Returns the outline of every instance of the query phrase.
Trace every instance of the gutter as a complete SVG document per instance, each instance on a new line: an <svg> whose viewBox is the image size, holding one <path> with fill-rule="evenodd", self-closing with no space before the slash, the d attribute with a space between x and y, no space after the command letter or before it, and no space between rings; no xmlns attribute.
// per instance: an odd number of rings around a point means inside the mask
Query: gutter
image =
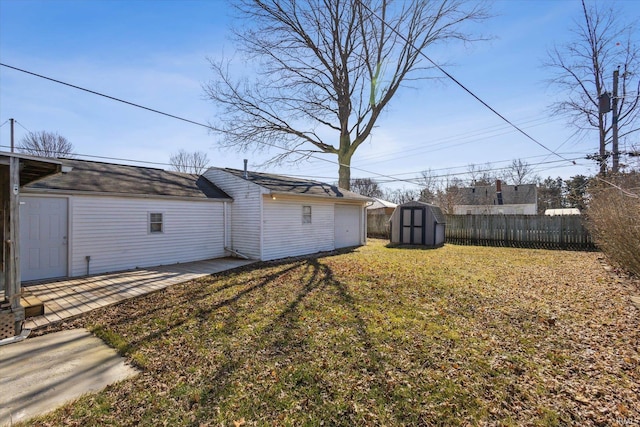
<svg viewBox="0 0 640 427"><path fill-rule="evenodd" d="M276 196L301 197L305 198L308 197L326 199L332 200L338 202L368 203L372 203L375 201L373 199L363 196L360 198L344 197L340 197L328 195L320 195L304 193L294 193L283 191L274 191L270 190L265 194L272 196Z"/></svg>

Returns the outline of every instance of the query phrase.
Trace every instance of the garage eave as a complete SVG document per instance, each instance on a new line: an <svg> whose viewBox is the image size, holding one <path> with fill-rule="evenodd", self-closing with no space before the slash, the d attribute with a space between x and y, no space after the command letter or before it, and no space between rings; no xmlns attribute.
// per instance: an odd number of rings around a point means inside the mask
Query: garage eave
<svg viewBox="0 0 640 427"><path fill-rule="evenodd" d="M277 201L277 197L302 198L313 198L327 200L332 200L336 202L343 203L349 203L363 205L373 200L363 196L360 198L338 197L330 195L307 194L301 193L294 193L283 191L269 191L264 194L270 197L275 197Z"/></svg>
<svg viewBox="0 0 640 427"><path fill-rule="evenodd" d="M62 162L55 159L52 159L7 152L0 152L0 164L5 165L9 165L10 159L11 157L19 159L20 167L19 175L20 187L50 175L61 172Z"/></svg>

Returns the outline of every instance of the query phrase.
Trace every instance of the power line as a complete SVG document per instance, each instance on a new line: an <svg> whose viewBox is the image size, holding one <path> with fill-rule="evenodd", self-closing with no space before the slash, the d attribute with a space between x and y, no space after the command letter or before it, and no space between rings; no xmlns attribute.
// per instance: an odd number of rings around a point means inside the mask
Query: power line
<svg viewBox="0 0 640 427"><path fill-rule="evenodd" d="M98 92L52 78L2 63L0 65L2 66L28 74L64 85L112 100L159 114L196 125L209 129L213 129L211 126L154 109L147 107ZM316 156L312 154L308 151L294 150L279 146L275 144L264 141L258 141L259 143L285 151L291 154L299 154L305 157L314 159L340 166L348 166L352 169L382 177L389 178L387 175L343 164L327 159Z"/></svg>
<svg viewBox="0 0 640 427"><path fill-rule="evenodd" d="M538 141L497 111L464 85L425 54L422 50L418 50L416 46L407 39L407 37L402 34L374 12L365 4L361 2L360 5L366 9L385 26L408 44L412 46L415 50L442 73L493 113L510 125L523 135L541 147L565 161L572 162L571 160L565 158Z"/></svg>
<svg viewBox="0 0 640 427"><path fill-rule="evenodd" d="M468 170L463 172L458 172L442 174L435 175L431 175L430 178L445 178L455 176L460 176L469 175L470 173ZM502 171L510 169L510 166L504 166L506 167L480 169L473 171L477 173ZM562 159L542 162L530 164L527 166L537 166L557 163L566 161L566 159ZM402 181L411 182L418 185L424 179L421 177L417 177L415 178L402 180ZM397 181L392 180L390 181L379 181L382 183L395 182ZM577 157L570 160L572 161L582 159L582 157ZM572 164L566 166L568 167L574 165ZM392 177L397 175L391 175Z"/></svg>
<svg viewBox="0 0 640 427"><path fill-rule="evenodd" d="M147 107L128 101L95 91L26 70L6 64L0 62L0 65L24 73L86 92L142 109L209 129L214 129L209 125L205 124ZM313 155L308 151L294 150L264 141L259 141L261 144L282 150L291 154L298 154L303 156L335 165L341 166L342 164L338 162ZM388 182L405 182L411 184L416 185L419 178L411 179L407 179L399 178L393 175L384 174L349 165L345 165L354 170L388 179ZM84 157L123 161L138 162L148 164L162 165L166 166L171 164L156 162L139 161L128 159L115 158L87 155L80 155ZM566 161L571 161L548 149L546 149ZM25 130L30 131L20 124ZM516 129L521 130L512 124ZM575 166L575 161L572 162Z"/></svg>
<svg viewBox="0 0 640 427"><path fill-rule="evenodd" d="M375 155L358 157L358 162L370 165L380 163L389 160L396 160L404 158L414 157L417 153L426 152L430 153L464 145L476 143L480 141L494 138L512 133L513 130L498 133L494 133L502 130L511 129L511 126L502 126L492 131L486 130L480 130L477 132L468 132L465 134L455 135L441 138L428 144L417 147L404 150L400 155L388 157L388 154L379 154ZM537 126L548 123L548 122L535 124L529 127ZM558 118L548 121L562 120ZM541 120L536 119L526 123ZM461 142L454 142L458 140Z"/></svg>
<svg viewBox="0 0 640 427"><path fill-rule="evenodd" d="M381 176L386 179L382 180L378 179L377 182L381 184L400 182L405 182L414 185L421 185L423 179L420 175L412 178L399 178L400 175L409 175L407 174L417 175L424 171L418 171L389 175L383 175L373 172L374 175ZM84 158L116 161L159 166L174 166L170 163L146 161L134 159L113 157L76 153L73 153L73 155L80 158ZM446 178L454 176L461 176L468 175L469 171L455 172L436 175L433 175L429 178ZM490 172L495 172L504 170L508 170L510 166L499 167L480 169L476 170L477 173ZM336 177L330 177L307 175L286 174L289 176L316 179L333 179ZM533 167L541 165L551 164L560 162L565 160L556 160L527 164ZM468 165L463 166L456 166L448 168L431 169L431 171L446 170L467 167ZM0 148L10 148L6 145L0 145ZM544 155L530 156L529 158L541 157ZM19 149L26 148L21 146L14 147ZM497 163L505 162L510 160L497 161ZM573 160L581 159L581 157L577 157ZM370 178L365 176L363 179ZM360 170L359 168L354 168Z"/></svg>
<svg viewBox="0 0 640 427"><path fill-rule="evenodd" d="M8 68L28 74L77 89L83 91L109 99L159 114L179 120L206 128L211 129L211 126L181 117L167 113L131 102L118 98L95 91L88 89L52 78L3 63L0 63L0 65Z"/></svg>
<svg viewBox="0 0 640 427"><path fill-rule="evenodd" d="M30 134L34 132L32 132L19 122L20 121L14 120L14 123L18 124L21 127L29 133L30 133Z"/></svg>
<svg viewBox="0 0 640 427"><path fill-rule="evenodd" d="M445 167L441 168L430 168L426 170L424 169L419 171L405 172L397 174L393 174L392 176L413 175L421 173L425 171L441 171L459 169L464 168L468 168L471 164L465 164L465 165ZM518 160L524 160L537 158L544 157L540 162L527 165L532 166L549 163L545 160L549 157L546 153L541 155L522 157ZM492 165L498 164L502 163L511 162L515 159L506 159L489 162ZM586 156L589 153L577 152L567 152L561 154L566 155L570 155L570 154ZM509 165L504 167L499 169L508 169ZM468 173L468 171L464 172L456 173L457 174L461 174ZM577 157L576 159L582 159L585 157ZM488 172L492 169L487 169ZM557 160L552 162L559 162Z"/></svg>

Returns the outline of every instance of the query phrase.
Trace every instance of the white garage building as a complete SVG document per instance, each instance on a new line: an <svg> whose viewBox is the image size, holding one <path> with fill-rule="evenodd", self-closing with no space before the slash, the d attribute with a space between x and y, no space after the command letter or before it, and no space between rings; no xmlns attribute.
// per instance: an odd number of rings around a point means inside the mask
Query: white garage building
<svg viewBox="0 0 640 427"><path fill-rule="evenodd" d="M227 245L235 251L252 259L271 260L366 244L366 205L371 199L329 184L291 177L225 168L210 168L202 175L232 197L234 201L228 205L231 231Z"/></svg>
<svg viewBox="0 0 640 427"><path fill-rule="evenodd" d="M78 160L58 159L64 172L30 183L22 188L20 199L21 278L25 281L83 275L222 257L234 254L258 260L270 260L366 244L366 221L365 206L369 199L327 184L281 176L251 172L229 169L211 168L201 176L142 167Z"/></svg>
<svg viewBox="0 0 640 427"><path fill-rule="evenodd" d="M78 160L60 160L64 171L24 186L20 196L21 276L24 281L58 277L74 276L221 257L225 256L224 245L224 207L232 198L201 176L157 169Z"/></svg>

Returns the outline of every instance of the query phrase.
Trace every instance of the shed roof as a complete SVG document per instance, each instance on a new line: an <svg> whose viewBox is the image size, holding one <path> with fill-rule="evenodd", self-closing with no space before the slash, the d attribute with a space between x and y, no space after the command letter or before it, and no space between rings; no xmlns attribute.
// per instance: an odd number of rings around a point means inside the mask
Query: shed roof
<svg viewBox="0 0 640 427"><path fill-rule="evenodd" d="M332 185L316 181L280 175L248 171L246 180L269 190L273 193L306 196L337 198L349 200L370 201L370 198ZM221 168L221 170L243 179L245 172L242 170L227 168Z"/></svg>
<svg viewBox="0 0 640 427"><path fill-rule="evenodd" d="M70 191L74 192L107 193L118 195L136 195L204 199L232 199L228 195L204 177L197 175L164 170L155 168L115 164L73 159L57 159L62 165L73 168L68 172L55 174L27 185L26 189L62 192Z"/></svg>
<svg viewBox="0 0 640 427"><path fill-rule="evenodd" d="M398 205L397 209L398 208L407 207L421 207L430 211L434 218L437 223L444 224L446 223L446 218L442 211L440 207L427 203L419 201L411 201Z"/></svg>
<svg viewBox="0 0 640 427"><path fill-rule="evenodd" d="M458 205L498 205L496 185L494 185L459 188L460 199ZM509 185L502 184L501 188L503 204L533 204L537 202L537 189L535 184Z"/></svg>

